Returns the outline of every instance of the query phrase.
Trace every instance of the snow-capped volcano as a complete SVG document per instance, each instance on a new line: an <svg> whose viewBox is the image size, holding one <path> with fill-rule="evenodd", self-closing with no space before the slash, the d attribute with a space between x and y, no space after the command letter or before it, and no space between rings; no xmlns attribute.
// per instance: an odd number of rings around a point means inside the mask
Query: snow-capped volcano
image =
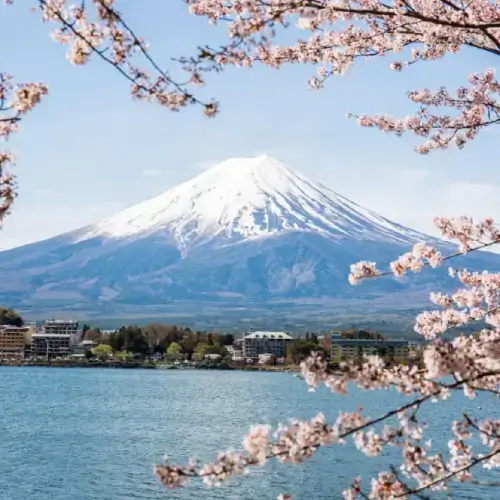
<svg viewBox="0 0 500 500"><path fill-rule="evenodd" d="M249 239L289 231L307 231L316 232L331 238L344 237L374 241L406 242L421 240L425 236L386 219L364 208L293 170L277 159L264 155L258 157L229 159L192 179L151 199L127 209L93 226L81 237L79 241L99 236L119 238L148 235L159 231L166 232L172 236L180 248L188 248L216 239L220 241Z"/></svg>
<svg viewBox="0 0 500 500"><path fill-rule="evenodd" d="M289 299L318 298L331 301L344 299L370 301L392 293L400 304L399 290L405 290L427 299L429 289L446 280L446 270L412 276L411 285L391 279L372 280L360 287L350 287L347 279L350 264L362 260L376 261L382 269L417 241L428 240L426 236L386 219L296 172L277 160L266 156L239 158L228 160L194 178L156 197L125 210L99 223L43 241L0 253L0 304L40 311L65 309L73 311L83 310L107 315L150 312L173 302L218 302L239 301L243 304ZM499 256L481 252L468 258L468 269L482 269L498 265Z"/></svg>

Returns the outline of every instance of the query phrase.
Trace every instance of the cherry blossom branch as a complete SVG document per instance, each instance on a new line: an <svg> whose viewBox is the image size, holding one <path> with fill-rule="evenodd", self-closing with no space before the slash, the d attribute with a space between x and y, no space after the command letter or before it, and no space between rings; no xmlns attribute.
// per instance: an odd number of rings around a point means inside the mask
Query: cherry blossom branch
<svg viewBox="0 0 500 500"><path fill-rule="evenodd" d="M175 112L188 105L200 105L208 117L214 116L218 111L218 102L204 102L187 89L187 85L201 83L191 79L185 83L178 83L168 75L152 57L146 44L137 35L115 7L116 0L94 0L90 2L81 2L79 6L69 5L68 0L36 0L45 22L55 22L58 26L53 33L53 37L60 43L69 47L67 57L74 65L85 65L89 60L91 55L94 54L111 66L123 77L131 83L133 97L143 100L154 101ZM142 55L152 72L135 66L133 62L137 55ZM7 0L7 4L13 4L14 0Z"/></svg>
<svg viewBox="0 0 500 500"><path fill-rule="evenodd" d="M416 409L426 401L436 397L444 390L448 391L456 389L471 381L467 379L458 381L451 384L438 384L432 392L389 411L376 418L367 419L358 413L349 414L341 413L335 425L331 427L326 424L324 417L321 413L309 422L294 422L288 427L280 426L276 435L277 441L273 443L270 440L270 426L254 426L244 441L245 454L232 452L228 452L221 454L217 462L199 468L196 461L191 461L188 467L171 466L166 459L164 464L155 466L155 472L160 481L167 487L175 487L185 485L189 478L198 477L202 478L209 484L226 480L232 475L245 473L247 466L262 465L271 459L280 459L285 462L301 463L304 458L309 458L321 447L328 444L339 443L351 435L358 434L365 429L373 426L390 418L401 414L410 409ZM500 370L479 374L475 380L500 374Z"/></svg>
<svg viewBox="0 0 500 500"><path fill-rule="evenodd" d="M445 237L458 240L460 247L458 251L443 257L440 251L433 247L424 243L416 243L411 252L406 253L390 264L391 271L381 271L377 269L376 263L364 261L351 265L351 273L349 277L350 284L358 284L361 280L392 275L400 276L409 271L417 272L426 267L436 268L444 262L474 251L484 250L500 243L500 230L491 218L477 224L470 218L462 217L453 219L436 218L435 223ZM488 240L472 246L473 242L486 235Z"/></svg>
<svg viewBox="0 0 500 500"><path fill-rule="evenodd" d="M310 80L311 88L322 88L326 79L337 74L343 74L360 58L395 54L411 48L411 56L404 61L393 61L390 65L391 69L398 71L417 62L440 59L449 53L456 53L464 46L487 52L496 56L500 55L499 16L488 0L480 0L463 5L448 0L425 2L398 0L390 4L374 0L325 0L321 1L275 0L248 2L241 0L225 3L212 0L185 0L194 14L207 17L213 25L223 20L227 25L229 42L218 49L203 47L196 57L181 59L186 69L194 74L206 71L221 71L228 65L252 67L257 62L278 68L286 63L319 65L318 75ZM417 115L401 120L386 116L358 116L359 124L399 135L410 132L427 139L416 151L425 154L437 149L447 149L453 144L461 148L484 128L499 124L500 88L492 70L469 76L470 87L460 87L454 97L445 88L433 93L429 90L408 92L408 98L420 106ZM299 39L294 44L282 46L273 43L280 28L288 29L298 16L297 27L310 33L309 39ZM435 115L428 112L429 107L449 108L452 114Z"/></svg>
<svg viewBox="0 0 500 500"><path fill-rule="evenodd" d="M432 340L438 334L443 334L450 328L464 325L472 321L483 320L496 327L500 327L500 274L485 273L481 274L449 269L450 276L455 276L467 287L459 290L452 296L440 293L431 293L430 298L432 302L446 309L442 311L425 311L417 317L414 330ZM445 261L464 254L493 246L500 242L500 229L491 218L476 223L473 219L466 217L452 219L436 218L435 223L444 236L459 243L459 252L443 257L440 251L435 247L422 243L415 244L412 250L404 254L390 264L391 272L381 272L377 267L375 262L362 261L352 265L349 280L351 284L356 284L364 279L378 277L391 274L402 277L407 271L418 272L427 267L437 267ZM451 308L455 303L461 310Z"/></svg>
<svg viewBox="0 0 500 500"><path fill-rule="evenodd" d="M344 74L358 58L385 56L415 46L408 61L391 63L391 68L398 71L417 62L440 59L448 53L456 53L462 45L500 55L499 20L487 0L461 5L448 0L434 1L427 5L421 2L398 0L391 4L370 0L325 0L321 1L275 0L249 2L241 0L226 3L215 0L185 0L193 14L206 17L213 23L224 21L228 27L229 42L216 50L205 45L195 57L178 59L190 76L187 83L179 83L173 80L152 57L146 45L136 34L115 7L115 0L95 0L90 3L82 2L79 7L67 7L67 0L37 0L46 21L55 21L62 27L53 33L57 40L70 47L68 56L74 64L85 64L92 52L112 66L132 84L132 95L136 98L155 101L175 111L190 104L201 105L208 116L214 116L218 111L218 102L205 103L188 90L188 84L203 84L202 73L208 71L221 71L226 65L251 66L258 62L275 67L288 63L320 65L317 76L309 80L312 88L321 88L327 78L336 74ZM450 147L452 143L461 148L483 128L500 123L499 85L492 70L469 76L470 88L460 87L455 98L444 89L434 93L427 90L410 92L407 96L421 107L414 117L398 120L385 116L357 116L360 124L400 135L409 131L428 140L417 150L422 153ZM298 28L311 32L310 38L289 46L272 45L279 27L287 30L298 16ZM447 107L458 112L457 116L433 115L428 112L428 107ZM135 54L143 55L153 74L132 64Z"/></svg>
<svg viewBox="0 0 500 500"><path fill-rule="evenodd" d="M401 497L405 497L408 495L415 494L430 488L435 485L442 482L447 481L452 478L462 473L467 471L483 462L487 461L496 456L500 455L500 447L480 457L473 458L470 463L462 467L451 472L440 478L438 478L427 484L415 489L411 490L404 494L396 495L396 498Z"/></svg>
<svg viewBox="0 0 500 500"><path fill-rule="evenodd" d="M68 6L67 0L36 0L45 21L55 22L54 39L69 47L68 57L73 64L84 65L94 54L112 66L131 83L133 97L156 102L175 111L192 104L201 105L208 117L218 113L217 102L203 103L187 89L189 84L203 84L202 72L221 71L228 65L250 67L257 63L277 68L288 63L317 65L317 76L309 80L312 88L321 88L329 77L344 74L359 59L398 54L404 50L408 60L393 60L389 67L398 72L418 62L438 60L467 46L495 55L500 55L500 17L496 0L478 0L464 4L448 0L395 0L392 4L374 0L242 0L185 0L194 14L208 17L213 24L222 21L228 26L229 42L216 50L204 46L196 57L179 59L190 76L187 83L177 83L153 60L148 48L115 8L116 0L82 1L79 6ZM338 442L351 435L357 447L367 455L376 455L387 445L401 446L403 455L402 472L417 481L416 496L424 489L444 488L449 479L470 480L470 472L480 458L490 467L498 466L498 421L487 420L478 425L483 442L492 449L487 457L473 457L471 447L465 442L473 426L454 421L449 464L439 455L429 455L429 447L421 444L423 429L417 421L417 411L426 400L444 401L450 391L461 388L469 399L478 391L497 393L500 386L500 274L451 270L465 287L450 295L431 293L431 300L445 310L426 312L417 317L416 330L430 340L449 328L480 319L490 326L471 336L459 335L450 342L439 339L426 345L422 351L422 367L397 365L387 368L380 358L368 357L360 367L344 364L338 373L329 372L323 359L314 356L301 366L305 380L312 387L323 381L333 392L346 393L351 383L368 390L395 388L403 394L415 396L411 402L371 420L358 413L341 413L333 426L328 426L321 414L308 422L293 422L289 427L280 427L273 441L268 426L255 426L244 442L245 453L223 453L216 462L199 468L195 462L184 468L164 464L155 468L159 478L167 487L178 486L191 477L202 477L208 482L219 482L234 474L243 473L249 465L261 465L273 457L286 462L300 463L314 454L322 446ZM408 92L409 99L419 106L417 114L401 120L385 116L358 116L359 124L399 135L409 132L426 139L417 149L421 154L455 145L460 149L486 127L500 123L500 83L492 70L469 76L469 84L452 93L445 89ZM500 243L500 231L490 218L477 224L468 218L450 219L435 219L441 234L459 243L461 251L445 257L434 247L420 243L390 265L395 276L437 266L454 257ZM6 139L17 129L20 119L39 102L48 89L40 84L13 85L8 78L0 84L0 137ZM372 483L370 498L386 499L407 495L411 489L393 473L381 473ZM12 157L7 153L0 155L0 220L8 211L15 196L15 178L5 170ZM298 19L297 27L309 33L309 37L281 47L274 43L280 28L287 29ZM369 261L351 267L351 282L384 275ZM400 427L385 426L382 436L376 433L373 426L396 415L400 420ZM356 483L345 497L351 500L362 494ZM431 114L430 108L446 108L450 114ZM135 57L143 57L146 69L135 65ZM447 375L454 378L452 385L440 382Z"/></svg>
<svg viewBox="0 0 500 500"><path fill-rule="evenodd" d="M5 73L0 73L0 141L7 141L12 134L18 131L20 122L29 111L39 104L43 96L47 94L48 90L46 86L42 84L30 83L21 84L15 83L13 77ZM0 151L0 228L3 220L7 216L17 195L17 187L15 175L10 172L8 168L14 165L14 156L8 151Z"/></svg>
<svg viewBox="0 0 500 500"><path fill-rule="evenodd" d="M487 420L478 425L471 426L482 432L483 442L491 448L491 452L473 457L470 447L465 444L464 440L470 438L470 420L465 413L465 422L455 421L453 427L453 432L456 437L449 442L451 457L448 465L443 459L441 453L433 456L425 453L424 448L430 448L429 444L423 447L419 444L421 437L421 433L413 434L406 432L407 439L401 444L404 455L413 455L408 464L408 456L403 464L401 469L406 476L411 475L418 481L419 485L411 489L406 482L400 478L399 472L391 465L391 473L380 473L377 479L372 479L372 491L368 498L386 500L403 497L415 496L422 498L421 491L439 489L446 489L450 479L456 478L461 482L473 483L469 470L482 462L488 467L495 467L500 465L500 434L500 421ZM344 492L344 499L353 500L361 496L365 499L368 495L361 495L361 478L357 477L353 483L350 489ZM372 434L371 439L372 443L367 445L373 447L374 443L380 444L380 439ZM429 468L424 469L421 463Z"/></svg>

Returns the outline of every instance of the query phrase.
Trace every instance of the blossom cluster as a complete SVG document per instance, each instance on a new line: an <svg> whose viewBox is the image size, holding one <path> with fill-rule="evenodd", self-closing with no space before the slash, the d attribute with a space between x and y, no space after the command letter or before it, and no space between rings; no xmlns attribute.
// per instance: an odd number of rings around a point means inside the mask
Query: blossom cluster
<svg viewBox="0 0 500 500"><path fill-rule="evenodd" d="M212 117L218 113L218 103L214 101L204 103L188 90L188 84L202 84L201 79L195 75L186 84L176 82L151 57L147 44L138 37L116 8L117 0L92 0L76 4L67 0L33 0L34 6L32 10L41 12L42 21L55 25L52 35L56 41L67 47L67 58L74 65L85 65L94 55L112 66L130 83L132 96L140 100L153 101L175 112L190 104L201 105L206 115ZM21 118L36 105L47 92L47 86L38 83L15 84L11 76L5 73L0 73L0 139L7 139L13 132L17 131ZM13 164L13 155L9 152L0 152L0 224L9 211L18 192L14 176L7 167ZM24 3L13 0L3 0L8 5ZM140 56L146 63L141 65L135 62Z"/></svg>
<svg viewBox="0 0 500 500"><path fill-rule="evenodd" d="M258 62L276 68L286 64L310 64L317 67L317 75L310 79L310 87L317 89L322 88L329 77L346 73L358 59L393 56L388 64L392 70L401 71L411 65L424 61L434 61L458 52L463 45L500 56L499 9L498 0L480 0L473 2L430 0L395 1L387 3L376 0L324 0L318 1L274 0L260 1L236 0L229 2L214 0L185 0L193 14L207 17L213 25L223 21L228 28L229 42L218 49L203 47L198 56L181 59L185 67L195 75L212 70L219 71L228 65L251 67ZM500 123L500 85L492 68L483 72L470 75L467 86L462 86L452 93L442 87L434 92L427 89L407 92L408 98L420 107L415 115L402 119L396 119L390 116L358 116L358 123L363 126L376 128L399 135L410 132L427 139L416 150L424 154L437 149L445 149L453 145L461 148L483 128ZM293 26L308 33L308 37L300 38L298 32L295 43L279 44L279 28L286 29ZM429 108L449 108L451 114L432 114ZM394 59L401 54L407 55L403 60Z"/></svg>
<svg viewBox="0 0 500 500"><path fill-rule="evenodd" d="M455 277L465 286L451 295L440 293L431 293L430 298L433 303L444 308L440 310L426 311L417 316L414 329L428 339L432 339L447 332L450 328L460 327L475 321L483 321L495 327L500 327L500 273L484 273L471 272L466 269L458 270L450 268L449 275ZM467 216L457 218L435 218L435 224L443 236L459 244L459 251L445 257L436 247L423 243L416 243L411 252L406 253L390 264L391 272L381 272L374 263L360 262L351 266L350 283L357 284L363 279L392 274L398 277L408 272L420 272L425 266L437 267L445 261L459 255L489 247L500 242L500 232L493 219L489 218L483 221L476 222Z"/></svg>
<svg viewBox="0 0 500 500"><path fill-rule="evenodd" d="M419 416L420 408L432 400L443 405L453 392L460 390L471 399L480 391L500 394L500 273L472 272L466 269L450 269L450 274L462 284L454 294L432 293L430 300L441 309L423 312L416 318L415 330L426 339L419 364L387 366L381 358L370 356L360 365L344 363L332 370L322 356L314 355L301 364L302 375L311 390L323 383L335 393L348 394L351 385L370 390L393 389L411 398L410 402L372 418L360 411L341 414L330 424L321 413L308 421L292 421L273 432L270 426L254 425L243 441L241 451L225 451L214 462L203 465L193 460L186 466L173 465L167 460L154 468L158 478L167 487L184 486L192 477L201 477L208 484L217 484L272 459L300 465L323 446L341 444L351 437L356 447L367 456L379 456L387 445L401 449L400 469L379 472L366 493L359 477L343 495L348 499L366 498L379 499L406 498L426 490L446 489L452 481L471 481L474 467L481 465L488 469L500 467L500 421L487 419L477 423L467 416L453 422L447 455L433 451ZM33 0L44 22L54 24L53 39L66 46L69 62L83 66L94 56L113 66L130 84L134 98L155 102L175 112L190 104L201 105L208 117L218 113L218 102L203 103L189 90L191 85L203 85L206 71L221 71L227 66L251 67L259 63L276 68L286 64L312 64L318 72L310 81L311 88L321 89L331 76L345 74L358 59L390 56L389 68L399 72L412 65L457 53L464 46L500 56L500 9L498 0L480 0L465 3L454 0L410 0L385 3L375 0L185 0L193 14L207 17L212 24L224 23L228 29L229 42L215 49L204 45L197 56L178 59L189 76L187 83L177 83L151 56L147 45L118 12L116 0L92 0L75 5L65 0ZM359 125L401 135L409 131L425 140L416 150L423 154L455 145L460 149L486 127L500 123L500 84L492 69L469 76L468 83L453 92L446 89L409 91L408 98L419 107L416 114L403 119L386 116L357 116ZM459 244L458 252L443 256L444 247L420 243L390 264L388 272L379 270L374 262L366 261L351 265L350 283L388 275L399 276L438 266L453 257L500 243L500 231L492 219L477 222L464 217L455 219L439 218L435 221L443 236ZM48 88L40 83L15 84L11 76L1 73L0 78L0 139L6 139L18 129L21 118L41 101ZM9 151L0 153L0 222L15 198L15 179L8 169L13 160ZM449 341L444 335L448 330L480 321L484 328L472 335L459 334ZM286 29L293 25L307 35L280 46L279 28ZM475 434L480 436L487 452L475 453L469 439ZM431 108L446 108L442 115L429 112ZM291 495L284 493L279 498L289 500ZM394 54L405 54L399 61Z"/></svg>
<svg viewBox="0 0 500 500"><path fill-rule="evenodd" d="M214 101L205 103L198 99L188 88L189 84L201 84L201 80L195 75L186 83L176 82L150 55L148 44L137 35L118 10L116 0L92 0L88 2L73 3L67 0L35 0L36 10L41 11L42 21L56 25L51 36L58 42L67 47L67 59L74 65L86 65L94 55L112 66L130 83L132 96L137 99L155 102L173 111L177 111L190 104L202 105L205 115L214 117L218 110L218 104ZM16 0L6 0L7 4L14 4Z"/></svg>
<svg viewBox="0 0 500 500"><path fill-rule="evenodd" d="M18 131L20 122L26 114L39 104L43 96L47 94L48 90L45 85L37 83L16 83L12 75L4 73L0 73L0 141L7 141L12 134ZM7 151L0 151L0 225L5 216L9 213L11 207L17 194L16 189L15 175L8 168L14 164L14 158L11 152Z"/></svg>
<svg viewBox="0 0 500 500"><path fill-rule="evenodd" d="M425 440L426 424L419 421L418 410L428 400L434 398L446 399L451 391L471 383L471 379L461 380L448 384L433 382L428 384L423 376L412 369L413 387L403 381L404 377L396 373L390 375L385 372L398 369L383 368L377 360L368 360L373 369L357 368L366 373L374 380L386 379L379 384L391 386L390 379L401 389L427 395L418 398L377 418L370 418L361 410L351 413L341 412L335 422L329 425L321 413L309 421L292 421L287 425L280 425L273 434L270 426L264 425L253 426L245 438L240 452L230 451L221 454L216 461L199 467L193 459L187 467L170 465L167 461L155 468L156 475L166 487L174 487L186 485L191 477L200 477L209 485L218 484L236 474L245 474L250 466L261 466L271 459L276 459L286 463L299 464L311 457L320 447L344 443L348 437L352 437L355 446L368 457L380 456L386 446L400 448L402 456L401 473L382 472L372 480L369 498L378 499L409 498L413 493L427 489L439 490L446 489L449 480L470 481L472 467L481 463L485 468L500 467L500 420L487 420L474 423L466 414L463 421L453 421L452 428L453 438L448 442L449 456L446 461L441 453L433 453L430 440ZM329 387L337 388L332 382L340 374L328 373L328 368L319 357L315 356L302 365L303 373L309 376L311 371L323 379ZM472 430L476 430L484 445L490 450L486 453L474 454L471 446L465 442L472 437ZM361 487L361 478L356 478L352 487L343 492L345 499L367 498ZM376 432L374 425L396 416L397 425L386 424L380 432ZM361 377L358 372L357 382L364 387L371 387L367 377ZM497 359L497 386L500 372ZM287 494L282 494L277 498L292 498ZM424 384L425 388L422 392L417 384ZM482 378L476 377L475 384ZM410 486L410 481L417 486Z"/></svg>
<svg viewBox="0 0 500 500"><path fill-rule="evenodd" d="M241 452L230 451L222 454L213 463L198 466L194 460L186 467L165 463L156 467L157 476L167 487L185 485L191 477L202 477L207 484L218 484L236 474L245 474L250 466L263 466L270 458L298 465L310 458L320 447L344 443L349 437L361 452L370 457L380 456L387 446L401 449L401 463L399 468L381 472L372 480L369 489L364 491L361 478L355 478L351 487L343 492L344 499L351 500L365 498L381 500L408 498L425 490L446 490L450 483L472 481L474 467L482 465L486 470L500 467L500 420L487 419L477 422L464 413L463 419L452 422L447 454L439 450L434 451L430 440L426 439L426 423L419 418L420 408L430 402L445 404L453 392L461 390L467 398L474 398L478 391L500 394L500 323L499 318L500 274L478 273L462 270L450 270L464 287L451 295L432 293L431 300L443 309L422 313L417 319L415 327L427 340L420 353L420 362L407 365L389 365L379 356L366 356L362 363L342 362L336 367L331 367L322 355L314 353L301 364L301 376L312 391L322 383L334 393L346 395L353 386L366 390L395 390L410 398L408 403L396 407L379 416L370 417L361 409L352 413L340 412L335 422L328 424L321 413L309 421L292 421L287 425L282 425L273 433L271 427L266 425L253 426L243 442ZM460 244L460 251L447 256L428 244L419 243L409 252L392 263L390 272L380 272L374 262L361 262L351 267L351 282L389 274L399 275L437 266L454 256L489 246L499 241L499 233L492 219L477 222L467 218L448 219L440 218L435 221L442 234ZM480 319L490 326L470 335L461 334L447 340L440 336L449 329ZM474 433L480 438L487 451L475 452L470 442ZM292 498L287 493L277 498Z"/></svg>

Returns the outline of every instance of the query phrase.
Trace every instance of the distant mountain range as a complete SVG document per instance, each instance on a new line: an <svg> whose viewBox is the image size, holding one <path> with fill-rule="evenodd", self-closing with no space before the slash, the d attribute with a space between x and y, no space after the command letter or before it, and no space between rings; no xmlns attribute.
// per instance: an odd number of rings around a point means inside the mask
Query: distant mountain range
<svg viewBox="0 0 500 500"><path fill-rule="evenodd" d="M408 249L415 242L433 238L391 221L314 182L275 159L267 156L229 159L193 179L151 199L122 211L98 223L49 239L0 253L0 303L26 310L90 311L111 315L125 311L134 312L161 310L179 301L191 304L246 305L288 301L297 307L309 300L335 303L384 304L401 308L402 292L409 307L424 299L430 289L446 286L445 270L425 273L400 280L390 278L371 281L354 288L347 283L349 265L360 260L372 260L384 265ZM500 255L480 252L466 261L469 268L499 267Z"/></svg>

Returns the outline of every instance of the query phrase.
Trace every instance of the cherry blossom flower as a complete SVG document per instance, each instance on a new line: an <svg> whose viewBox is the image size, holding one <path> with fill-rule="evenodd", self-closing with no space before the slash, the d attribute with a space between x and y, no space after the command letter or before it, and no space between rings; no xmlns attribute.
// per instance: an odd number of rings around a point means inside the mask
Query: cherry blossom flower
<svg viewBox="0 0 500 500"><path fill-rule="evenodd" d="M309 421L292 421L287 425L281 425L273 435L270 426L253 426L243 442L243 451L234 453L229 464L224 453L220 459L201 468L187 469L176 467L160 469L167 479L160 479L168 486L185 484L184 478L200 477L211 482L225 481L235 474L244 474L251 466L262 465L272 459L298 464L311 457L319 448L344 443L349 437L362 453L370 457L380 456L386 447L401 448L402 461L398 471L381 471L371 482L371 490L363 492L360 478L354 479L352 486L343 492L343 498L350 500L359 498L382 499L408 498L425 490L446 490L450 481L464 482L473 480L473 468L481 464L485 469L500 467L500 421L491 420L475 423L465 414L464 419L452 421L450 430L453 436L448 443L448 458L441 452L433 452L431 441L425 438L426 424L418 419L418 411L428 400L445 404L452 392L461 390L467 398L474 398L479 390L500 395L500 329L497 325L499 318L500 277L494 273L475 273L464 270L453 270L449 273L463 285L453 294L431 293L431 301L443 309L423 312L416 318L415 329L426 338L427 342L422 350L420 363L387 365L379 356L366 356L362 363L342 362L336 367L330 366L324 356L314 353L301 363L301 376L312 390L323 384L334 393L347 395L352 386L374 391L392 389L410 397L409 402L374 418L366 415L362 409L352 413L340 412L336 420L329 424L321 413ZM361 262L352 266L350 281L358 283L364 280L392 274L396 275L436 267L453 256L487 247L499 239L492 219L478 222L462 219L436 219L444 235L462 246L458 253L444 256L432 246L421 243L390 265L391 272L380 272L374 262ZM485 319L491 326L470 335L460 334L447 341L442 336L448 329ZM475 431L489 452L475 453L469 442ZM376 425L395 417L400 421L398 425L386 424L380 432Z"/></svg>
<svg viewBox="0 0 500 500"><path fill-rule="evenodd" d="M431 442L425 438L426 426L418 416L422 405L433 401L444 405L456 390L473 399L479 391L500 394L500 273L450 269L448 274L461 284L452 295L434 291L429 298L437 309L422 312L416 319L414 328L426 341L414 364L388 366L383 359L368 355L361 364L346 362L332 368L323 357L315 353L301 364L301 375L311 390L323 384L334 393L347 395L353 386L372 391L395 390L410 398L409 402L372 417L361 410L351 413L341 412L333 422L327 422L323 413L304 421L292 420L274 430L269 426L255 424L243 440L241 450L223 452L212 462L203 465L192 459L186 466L172 465L167 458L154 469L157 478L168 488L186 486L192 478L202 478L207 485L216 485L273 459L292 464L302 464L324 446L335 446L351 439L364 455L379 456L387 446L401 450L400 468L379 472L365 491L359 477L342 493L346 499L368 498L373 499L408 498L425 490L446 490L450 481L474 481L474 469L480 466L487 470L500 467L500 420L487 419L477 423L466 414L451 423L447 454L433 450ZM92 0L76 4L63 0L32 0L33 10L53 28L52 38L66 47L69 63L83 67L96 58L112 66L130 85L132 97L178 111L190 105L200 106L208 118L218 115L219 102L199 100L194 90L206 83L209 72L220 72L229 66L252 68L259 63L276 69L288 64L308 64L316 68L308 83L314 89L322 89L330 78L347 73L353 65L364 59L384 56L391 70L401 72L414 65L456 54L464 47L500 56L500 5L498 0L479 0L472 2L421 0L382 2L375 0L184 0L192 14L226 27L228 40L216 48L204 45L196 55L175 60L187 74L186 82L177 81L150 55L149 46L122 16L116 0ZM492 68L464 77L466 83L453 91L445 88L411 90L406 95L417 107L415 114L402 118L380 115L349 114L360 126L374 128L400 136L409 132L424 140L416 149L423 154L452 147L462 148L486 128L500 124L500 84ZM423 241L393 261L386 272L379 269L375 262L367 261L352 264L348 281L358 285L364 280L428 271L457 256L500 244L500 227L490 218L480 221L463 217L434 219L440 234L458 245L458 252L443 256L441 247ZM18 131L21 120L40 103L49 90L41 83L17 84L9 74L0 72L0 138L5 140ZM8 170L14 163L11 152L0 152L0 223L10 209L16 195L15 176ZM480 323L475 333L450 335L450 330ZM487 451L475 452L471 440L478 435ZM297 38L280 36L285 29L297 31ZM5 4L24 5L19 1L5 0ZM279 494L282 500L292 498L286 493Z"/></svg>
<svg viewBox="0 0 500 500"><path fill-rule="evenodd" d="M44 84L28 83L15 83L13 76L4 73L0 73L0 140L7 141L11 135L19 130L19 125L24 116L41 102L42 97L49 93L47 88ZM0 226L4 218L9 212L17 194L17 187L14 174L8 169L15 164L13 153L7 151L0 151Z"/></svg>

